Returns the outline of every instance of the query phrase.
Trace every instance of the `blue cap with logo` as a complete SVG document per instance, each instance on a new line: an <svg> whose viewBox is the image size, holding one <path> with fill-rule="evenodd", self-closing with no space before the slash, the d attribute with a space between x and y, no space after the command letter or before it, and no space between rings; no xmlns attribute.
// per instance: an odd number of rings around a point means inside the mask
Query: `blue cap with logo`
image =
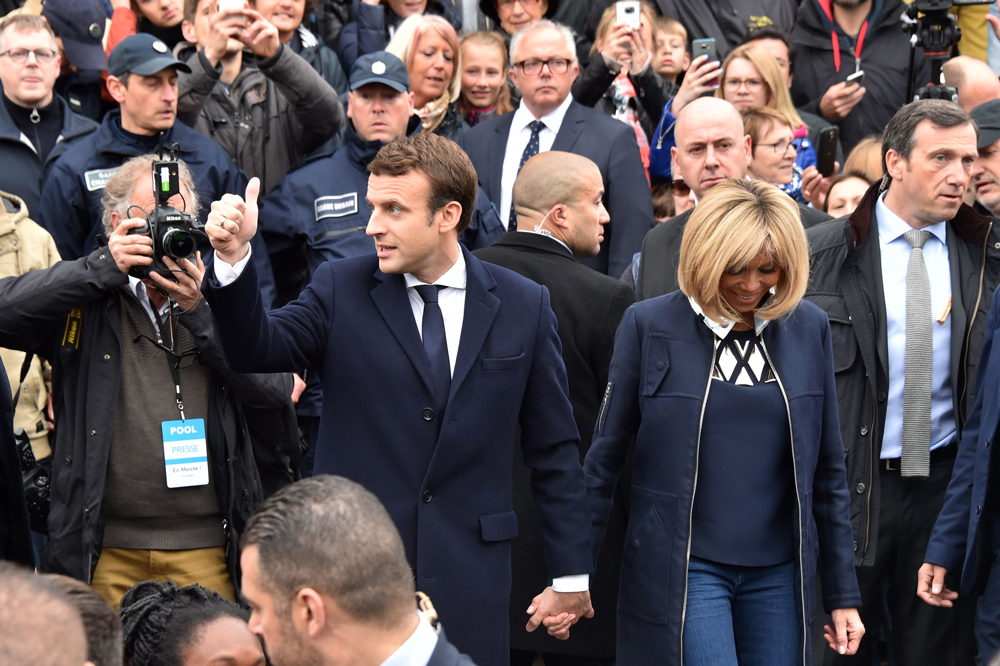
<svg viewBox="0 0 1000 666"><path fill-rule="evenodd" d="M166 44L155 36L147 33L137 33L120 42L113 50L108 59L108 71L110 75L118 77L126 73L132 73L143 76L150 76L172 66L179 71L190 73L191 69L187 64L174 58Z"/></svg>
<svg viewBox="0 0 1000 666"><path fill-rule="evenodd" d="M46 18L52 27L61 38L66 56L71 64L80 70L103 70L107 68L107 62L102 41L105 31L107 15L105 9L100 0L47 0L42 11L42 16Z"/></svg>
<svg viewBox="0 0 1000 666"><path fill-rule="evenodd" d="M410 81L406 67L398 57L385 51L376 51L362 56L357 59L351 70L350 77L350 91L371 83L381 83L402 93L410 92Z"/></svg>

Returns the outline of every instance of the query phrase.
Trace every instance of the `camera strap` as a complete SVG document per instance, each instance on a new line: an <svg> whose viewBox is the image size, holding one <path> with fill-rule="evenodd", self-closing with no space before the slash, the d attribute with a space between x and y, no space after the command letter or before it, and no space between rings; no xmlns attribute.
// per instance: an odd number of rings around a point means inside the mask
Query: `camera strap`
<svg viewBox="0 0 1000 666"><path fill-rule="evenodd" d="M15 393L12 400L12 410L16 409L23 384L30 369L34 355L32 352L27 352L21 368L18 389Z"/></svg>
<svg viewBox="0 0 1000 666"><path fill-rule="evenodd" d="M173 333L173 317L168 315L169 324L165 325L154 305L152 309L156 320L157 345L165 352L171 376L175 385L175 399L180 415L181 421L185 421L184 407L181 389L180 375L178 366L179 358L176 354L174 348L175 341ZM170 347L166 346L164 339L169 331ZM169 300L169 308L173 309L173 301Z"/></svg>

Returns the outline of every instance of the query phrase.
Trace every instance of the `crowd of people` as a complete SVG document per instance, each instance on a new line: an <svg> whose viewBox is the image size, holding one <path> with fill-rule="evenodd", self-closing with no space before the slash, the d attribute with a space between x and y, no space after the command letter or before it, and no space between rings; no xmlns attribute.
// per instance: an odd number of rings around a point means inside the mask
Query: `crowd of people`
<svg viewBox="0 0 1000 666"><path fill-rule="evenodd" d="M1000 478L991 461L1000 422L1000 293L1000 79L989 54L1000 54L1000 16L984 4L943 13L950 57L923 47L921 24L901 0L6 0L0 41L0 561L0 661L58 666L334 666L835 666L1000 665Z"/></svg>

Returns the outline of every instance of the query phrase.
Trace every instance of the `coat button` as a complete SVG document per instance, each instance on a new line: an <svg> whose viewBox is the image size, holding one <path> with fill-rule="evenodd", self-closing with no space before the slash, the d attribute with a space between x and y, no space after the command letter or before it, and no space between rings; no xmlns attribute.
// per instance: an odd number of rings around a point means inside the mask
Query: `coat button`
<svg viewBox="0 0 1000 666"><path fill-rule="evenodd" d="M104 360L106 361L110 360L111 356L109 354L105 354L104 356Z"/></svg>
<svg viewBox="0 0 1000 666"><path fill-rule="evenodd" d="M865 489L865 485L862 483L858 483L855 488L857 493L860 494L864 493Z"/></svg>
<svg viewBox="0 0 1000 666"><path fill-rule="evenodd" d="M64 459L64 465L67 466L71 466L72 462L72 457L67 455Z"/></svg>
<svg viewBox="0 0 1000 666"><path fill-rule="evenodd" d="M981 514L982 506L980 505L978 505L976 511L976 515L980 515Z"/></svg>
<svg viewBox="0 0 1000 666"><path fill-rule="evenodd" d="M665 363L662 361L658 361L656 364L656 369L659 370L663 370L665 367Z"/></svg>
<svg viewBox="0 0 1000 666"><path fill-rule="evenodd" d="M97 432L96 430L91 430L90 434L92 435L90 436L96 436Z"/></svg>
<svg viewBox="0 0 1000 666"><path fill-rule="evenodd" d="M434 417L434 411L430 407L422 409L422 418L426 421L431 421Z"/></svg>
<svg viewBox="0 0 1000 666"><path fill-rule="evenodd" d="M878 399L881 403L885 401L887 396L885 392L879 392L878 395Z"/></svg>
<svg viewBox="0 0 1000 666"><path fill-rule="evenodd" d="M867 426L862 426L860 430L860 434L863 436L867 435L869 431Z"/></svg>
<svg viewBox="0 0 1000 666"><path fill-rule="evenodd" d="M430 503L433 497L433 493L429 490L425 490L423 494L422 495L422 499L424 503Z"/></svg>
<svg viewBox="0 0 1000 666"><path fill-rule="evenodd" d="M986 448L989 448L991 445L991 440L992 439L988 438L985 444Z"/></svg>

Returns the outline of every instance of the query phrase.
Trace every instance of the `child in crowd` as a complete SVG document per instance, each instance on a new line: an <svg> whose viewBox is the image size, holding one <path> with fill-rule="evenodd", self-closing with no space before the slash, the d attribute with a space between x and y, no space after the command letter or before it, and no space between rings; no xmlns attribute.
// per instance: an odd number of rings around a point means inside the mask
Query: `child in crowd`
<svg viewBox="0 0 1000 666"><path fill-rule="evenodd" d="M690 54L687 49L688 37L687 30L679 21L666 17L658 17L655 22L655 52L653 58L653 65L654 71L667 81L673 84L678 84L678 78L690 65Z"/></svg>

